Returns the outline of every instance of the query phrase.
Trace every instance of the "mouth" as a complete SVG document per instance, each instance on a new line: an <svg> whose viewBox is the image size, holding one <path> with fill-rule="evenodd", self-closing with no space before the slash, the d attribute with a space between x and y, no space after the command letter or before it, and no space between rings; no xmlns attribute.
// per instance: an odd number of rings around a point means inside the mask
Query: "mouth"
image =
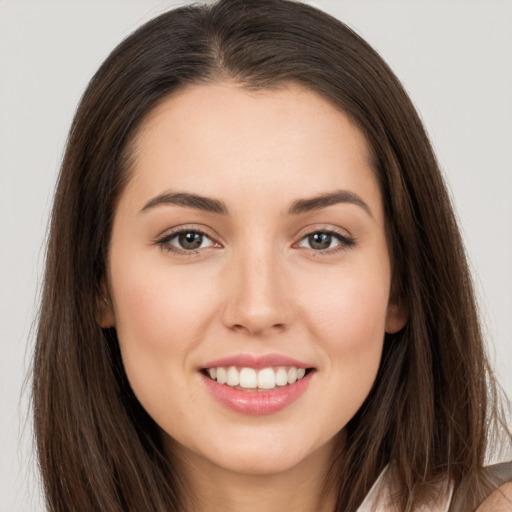
<svg viewBox="0 0 512 512"><path fill-rule="evenodd" d="M315 368L306 368L294 366L270 366L261 368L230 366L216 366L202 369L201 372L209 379L218 383L240 391L256 392L267 391L285 388L294 384L313 372Z"/></svg>
<svg viewBox="0 0 512 512"><path fill-rule="evenodd" d="M276 413L290 406L306 393L317 369L309 363L295 359L283 354L271 353L262 355L242 354L236 354L209 362L199 369L204 384L212 397L222 405L238 413L249 415L267 415Z"/></svg>

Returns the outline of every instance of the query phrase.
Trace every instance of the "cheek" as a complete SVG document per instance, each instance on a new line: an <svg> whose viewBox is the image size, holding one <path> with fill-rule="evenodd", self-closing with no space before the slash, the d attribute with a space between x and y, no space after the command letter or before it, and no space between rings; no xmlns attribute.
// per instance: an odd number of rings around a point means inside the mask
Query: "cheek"
<svg viewBox="0 0 512 512"><path fill-rule="evenodd" d="M141 403L152 417L159 418L166 414L161 404L171 405L176 415L180 417L180 401L176 397L185 397L189 403L193 398L188 391L191 387L191 372L185 371L191 368L191 356L204 338L206 327L215 313L214 308L212 281L207 275L192 275L183 268L149 264L141 259L134 263L121 258L111 261L113 271L111 275L117 332L125 371L133 391Z"/></svg>
<svg viewBox="0 0 512 512"><path fill-rule="evenodd" d="M319 287L320 282L316 281L317 291L308 295L304 302L305 314L311 323L311 330L316 331L319 339L323 340L334 348L342 346L346 349L361 350L367 343L372 344L376 339L380 341L384 334L389 292L389 280L386 273L374 272L352 272L336 278L326 279L323 286Z"/></svg>
<svg viewBox="0 0 512 512"><path fill-rule="evenodd" d="M317 335L321 348L329 354L328 363L332 375L335 389L343 389L346 397L352 397L354 404L352 414L357 410L369 392L376 377L380 363L384 338L385 324L385 308L382 302L362 293L360 303L355 293L350 301L339 300L338 305L331 312L331 316L318 326ZM346 405L350 404L351 400L347 398Z"/></svg>
<svg viewBox="0 0 512 512"><path fill-rule="evenodd" d="M314 338L321 353L331 380L330 387L338 391L323 398L338 403L342 394L344 406L338 409L343 424L357 411L372 387L380 364L385 333L386 315L389 294L390 274L385 257L382 262L376 261L368 265L353 267L348 271L341 266L333 272L331 276L316 276L314 282L309 283L308 288L315 291L304 295L302 316Z"/></svg>
<svg viewBox="0 0 512 512"><path fill-rule="evenodd" d="M194 278L182 268L146 264L141 260L136 264L118 260L117 266L111 265L115 271L110 278L113 285L116 325L123 362L128 379L138 399L151 415L158 416L159 401L170 404L175 402L175 396L187 396L187 389L190 385L191 372L183 371L191 367L191 355L201 343L206 327L214 313L210 281L205 275L203 279Z"/></svg>
<svg viewBox="0 0 512 512"><path fill-rule="evenodd" d="M309 324L309 331L313 334L322 357L325 380L324 392L316 400L318 408L329 412L324 420L329 432L334 433L343 428L357 412L367 397L375 381L380 364L385 333L385 322L388 292L387 280L374 280L366 276L355 276L344 279L343 286L331 286L321 296L309 304L309 314L303 316Z"/></svg>
<svg viewBox="0 0 512 512"><path fill-rule="evenodd" d="M163 350L176 350L193 341L194 335L211 316L213 291L209 285L212 281L205 276L203 280L192 276L178 268L156 268L150 271L141 271L137 268L119 268L118 274L123 279L112 279L115 283L115 297L120 299L115 301L116 325L120 340L130 340L131 343L144 345L145 349Z"/></svg>

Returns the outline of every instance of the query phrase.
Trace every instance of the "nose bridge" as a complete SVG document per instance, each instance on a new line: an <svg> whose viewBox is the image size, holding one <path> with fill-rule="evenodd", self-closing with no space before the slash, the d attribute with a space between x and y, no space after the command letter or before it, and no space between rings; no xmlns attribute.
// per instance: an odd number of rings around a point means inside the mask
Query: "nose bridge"
<svg viewBox="0 0 512 512"><path fill-rule="evenodd" d="M232 273L231 288L226 309L226 323L230 328L244 329L253 334L260 333L268 329L282 329L289 321L289 305L286 299L283 284L283 275L279 256L276 252L274 245L268 238L255 243L254 239L234 252L230 274Z"/></svg>

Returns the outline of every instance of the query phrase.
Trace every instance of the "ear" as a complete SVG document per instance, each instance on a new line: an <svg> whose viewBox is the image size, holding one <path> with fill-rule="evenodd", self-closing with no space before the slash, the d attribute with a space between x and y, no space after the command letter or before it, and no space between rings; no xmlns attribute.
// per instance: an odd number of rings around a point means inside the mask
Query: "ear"
<svg viewBox="0 0 512 512"><path fill-rule="evenodd" d="M400 331L405 325L408 319L409 314L407 306L400 300L389 300L386 316L386 325L385 329L387 333L392 334Z"/></svg>
<svg viewBox="0 0 512 512"><path fill-rule="evenodd" d="M105 329L115 326L115 317L111 299L109 291L104 280L102 280L98 291L97 304L97 314L96 312L97 319L96 319L101 328Z"/></svg>

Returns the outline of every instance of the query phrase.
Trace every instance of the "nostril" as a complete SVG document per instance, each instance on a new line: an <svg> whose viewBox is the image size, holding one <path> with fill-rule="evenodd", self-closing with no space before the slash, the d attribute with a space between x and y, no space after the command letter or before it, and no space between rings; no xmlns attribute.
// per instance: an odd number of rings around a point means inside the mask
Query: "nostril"
<svg viewBox="0 0 512 512"><path fill-rule="evenodd" d="M245 331L252 335L256 335L261 334L267 331L276 331L281 332L286 329L286 324L284 323L268 324L264 322L251 321L247 321L245 324L238 323L228 326L232 331L239 332Z"/></svg>

